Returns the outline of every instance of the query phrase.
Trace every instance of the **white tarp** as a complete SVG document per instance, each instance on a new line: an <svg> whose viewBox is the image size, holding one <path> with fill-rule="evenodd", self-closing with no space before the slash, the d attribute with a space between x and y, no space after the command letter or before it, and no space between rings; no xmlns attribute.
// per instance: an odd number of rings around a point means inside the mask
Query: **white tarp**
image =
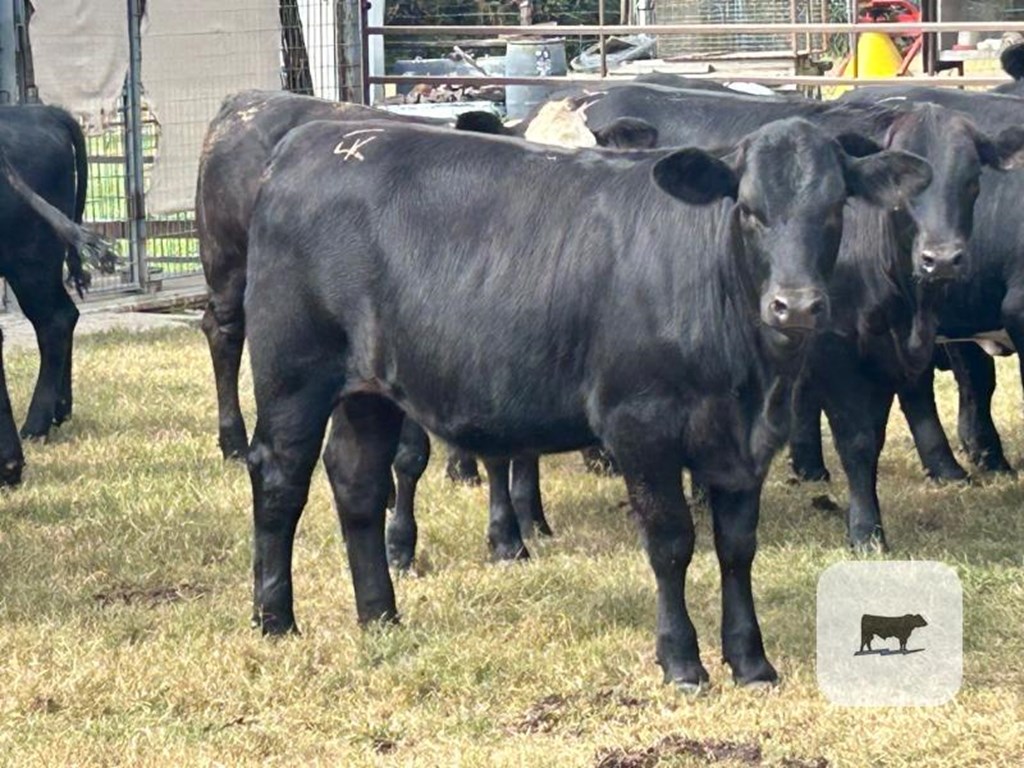
<svg viewBox="0 0 1024 768"><path fill-rule="evenodd" d="M125 0L33 0L35 11L29 26L35 74L41 100L45 103L62 106L80 118L89 127L99 129L117 118L118 103L128 65L127 5Z"/></svg>
<svg viewBox="0 0 1024 768"><path fill-rule="evenodd" d="M143 34L143 60L142 77L146 101L160 123L160 139L147 200L147 211L158 214L187 210L193 207L198 161L206 128L226 96L247 88L280 89L281 83L279 0L151 0L147 5L148 24Z"/></svg>

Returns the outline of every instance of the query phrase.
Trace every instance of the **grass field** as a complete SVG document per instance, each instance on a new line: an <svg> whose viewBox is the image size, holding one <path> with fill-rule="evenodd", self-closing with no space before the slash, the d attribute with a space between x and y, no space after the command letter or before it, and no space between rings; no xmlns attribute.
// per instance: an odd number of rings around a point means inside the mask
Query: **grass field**
<svg viewBox="0 0 1024 768"><path fill-rule="evenodd" d="M826 492L846 498L833 453L833 486L789 487L781 456L766 489L754 584L768 651L785 681L770 693L737 690L718 659L719 583L707 512L697 511L699 540L687 592L714 687L693 699L662 685L653 657L654 583L625 510L622 482L585 475L577 455L545 460L544 492L556 538L533 545L534 561L513 567L490 564L483 541L486 491L449 486L437 456L422 485L420 574L396 584L404 627L363 633L356 627L350 582L324 475L318 470L297 543L295 570L300 637L268 642L249 630L249 483L243 467L221 463L215 442L215 404L205 343L197 329L133 336L121 334L81 339L75 363L76 415L47 445L28 445L25 484L0 500L0 765L603 766L1016 766L1024 765L1024 609L1022 488L1016 480L986 479L969 488L926 485L901 418L893 418L880 491L895 556L942 560L956 568L965 587L965 682L955 701L937 708L846 709L829 705L816 688L814 663L815 579L830 564L847 558L840 516L812 508L812 498ZM997 411L1011 461L1020 466L1024 447L1014 360L1002 361ZM18 419L24 414L35 373L36 354L11 352L6 370ZM951 425L953 395L942 379L943 420Z"/></svg>

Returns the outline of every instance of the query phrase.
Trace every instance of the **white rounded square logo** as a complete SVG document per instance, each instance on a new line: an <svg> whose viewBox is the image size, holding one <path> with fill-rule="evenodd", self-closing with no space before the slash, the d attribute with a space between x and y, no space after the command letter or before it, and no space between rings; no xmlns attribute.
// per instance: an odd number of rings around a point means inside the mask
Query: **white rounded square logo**
<svg viewBox="0 0 1024 768"><path fill-rule="evenodd" d="M901 706L940 705L950 700L959 689L962 677L963 604L961 582L953 569L942 563L929 561L854 561L834 564L819 577L817 593L817 681L823 693L834 704L853 706Z"/></svg>

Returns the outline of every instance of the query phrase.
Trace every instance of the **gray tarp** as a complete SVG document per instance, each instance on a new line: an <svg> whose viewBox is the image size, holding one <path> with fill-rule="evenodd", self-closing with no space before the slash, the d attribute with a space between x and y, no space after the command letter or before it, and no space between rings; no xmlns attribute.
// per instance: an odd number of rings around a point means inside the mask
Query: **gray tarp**
<svg viewBox="0 0 1024 768"><path fill-rule="evenodd" d="M31 19L30 28L35 74L41 100L45 103L63 106L78 116L90 128L100 129L117 118L117 102L121 92L128 64L127 12L125 0L34 0L35 12Z"/></svg>

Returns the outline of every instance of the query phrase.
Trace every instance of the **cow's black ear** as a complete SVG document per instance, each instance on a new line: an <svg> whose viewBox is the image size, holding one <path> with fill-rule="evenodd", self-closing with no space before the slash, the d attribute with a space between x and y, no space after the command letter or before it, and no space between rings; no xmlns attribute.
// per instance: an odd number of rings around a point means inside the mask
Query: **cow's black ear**
<svg viewBox="0 0 1024 768"><path fill-rule="evenodd" d="M877 206L888 209L900 208L906 201L923 191L931 182L932 172L930 164L922 158L911 153L895 150L886 150L862 158L848 159L845 165L845 178L849 195L861 198Z"/></svg>
<svg viewBox="0 0 1024 768"><path fill-rule="evenodd" d="M985 165L1000 170L1010 170L1024 167L1024 128L1015 126L1003 129L994 140L979 136L975 139L980 158Z"/></svg>
<svg viewBox="0 0 1024 768"><path fill-rule="evenodd" d="M1000 62L1002 67L1007 74L1015 80L1021 80L1024 76L1024 43L1017 43L1006 48L1000 55Z"/></svg>
<svg viewBox="0 0 1024 768"><path fill-rule="evenodd" d="M656 185L668 194L690 204L705 205L726 197L737 199L739 178L730 166L724 161L696 148L686 148L674 152L658 161L651 172Z"/></svg>
<svg viewBox="0 0 1024 768"><path fill-rule="evenodd" d="M844 133L837 136L836 139L846 154L852 157L863 157L877 153L883 150L881 145L869 138L859 133Z"/></svg>
<svg viewBox="0 0 1024 768"><path fill-rule="evenodd" d="M613 121L606 126L593 132L598 145L604 147L620 149L647 149L657 147L658 135L658 130L648 122L636 118L622 117Z"/></svg>
<svg viewBox="0 0 1024 768"><path fill-rule="evenodd" d="M456 117L455 130L481 133L503 135L509 133L500 118L491 112L483 111L463 112Z"/></svg>

